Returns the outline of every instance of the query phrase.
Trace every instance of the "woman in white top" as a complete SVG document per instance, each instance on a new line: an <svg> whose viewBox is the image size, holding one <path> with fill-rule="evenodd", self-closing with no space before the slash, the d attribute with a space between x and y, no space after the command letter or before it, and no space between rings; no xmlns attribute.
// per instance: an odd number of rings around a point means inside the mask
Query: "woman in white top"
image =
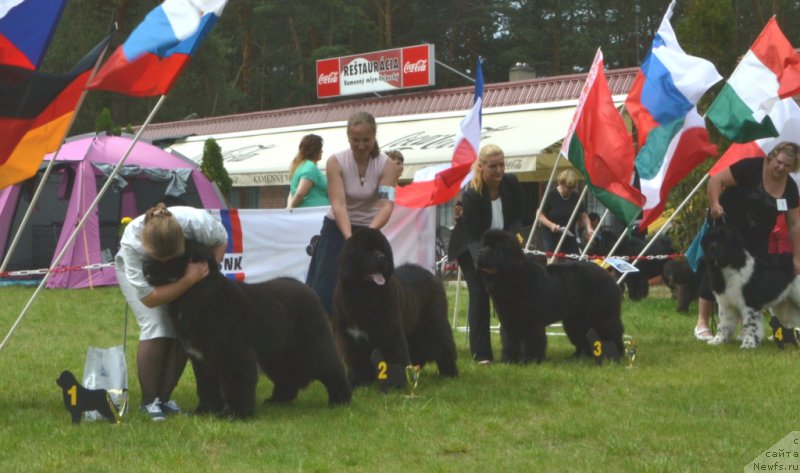
<svg viewBox="0 0 800 473"><path fill-rule="evenodd" d="M348 119L347 132L350 147L330 156L326 164L329 199L332 207L324 219L319 239L310 264L306 282L319 296L329 316L333 314L332 299L338 273L338 256L345 242L359 226L380 229L388 222L393 210L397 173L396 164L380 151L376 139L377 126L374 117L366 112L357 112Z"/></svg>
<svg viewBox="0 0 800 473"><path fill-rule="evenodd" d="M127 224L120 242L120 249L115 258L116 276L122 292L135 315L140 329L140 337L137 349L137 365L142 396L142 408L155 421L163 420L165 415L179 412L177 405L170 397L183 371L187 358L176 338L175 332L167 312L166 304L176 299L209 273L206 261L189 263L183 277L171 284L155 287L149 285L145 279L142 268L144 259L149 257L163 262L184 254L185 238L209 246L220 262L224 256L227 245L227 233L223 225L215 219L205 210L179 206L167 208L162 202Z"/></svg>

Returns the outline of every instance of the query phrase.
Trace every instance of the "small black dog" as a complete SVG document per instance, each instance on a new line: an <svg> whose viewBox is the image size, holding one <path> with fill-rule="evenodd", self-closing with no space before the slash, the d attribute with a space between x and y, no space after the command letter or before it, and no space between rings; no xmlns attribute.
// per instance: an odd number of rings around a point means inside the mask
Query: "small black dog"
<svg viewBox="0 0 800 473"><path fill-rule="evenodd" d="M80 423L82 412L97 411L104 417L113 423L118 422L118 414L114 405L105 389L88 389L82 386L77 380L73 373L69 371L63 371L56 381L56 382L62 389L64 405L70 413L73 425Z"/></svg>

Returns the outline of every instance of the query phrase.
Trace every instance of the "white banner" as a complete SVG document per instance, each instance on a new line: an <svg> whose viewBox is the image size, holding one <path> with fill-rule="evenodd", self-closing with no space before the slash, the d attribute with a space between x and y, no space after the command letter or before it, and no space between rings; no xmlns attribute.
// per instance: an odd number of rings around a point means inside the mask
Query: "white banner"
<svg viewBox="0 0 800 473"><path fill-rule="evenodd" d="M223 264L223 271L228 277L252 283L265 281L282 276L292 277L304 282L311 258L307 252L312 237L319 234L327 207L288 209L246 209L212 210L208 211L222 222L228 231L229 245ZM393 246L395 266L411 261L433 272L435 262L435 208L413 209L395 206L391 219L383 231Z"/></svg>

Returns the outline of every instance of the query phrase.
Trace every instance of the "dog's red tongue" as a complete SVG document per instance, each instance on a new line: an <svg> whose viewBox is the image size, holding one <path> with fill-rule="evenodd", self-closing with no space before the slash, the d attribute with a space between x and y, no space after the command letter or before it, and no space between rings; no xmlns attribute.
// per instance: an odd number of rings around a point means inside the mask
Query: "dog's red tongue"
<svg viewBox="0 0 800 473"><path fill-rule="evenodd" d="M369 275L369 277L375 284L379 285L383 285L385 284L385 280L384 276L380 273L374 273Z"/></svg>

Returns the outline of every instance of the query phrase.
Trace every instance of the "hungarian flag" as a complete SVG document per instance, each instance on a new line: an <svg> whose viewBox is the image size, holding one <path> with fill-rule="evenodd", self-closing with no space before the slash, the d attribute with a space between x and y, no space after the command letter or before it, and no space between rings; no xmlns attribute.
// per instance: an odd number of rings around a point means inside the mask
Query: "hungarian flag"
<svg viewBox="0 0 800 473"><path fill-rule="evenodd" d="M456 135L454 152L450 163L442 166L443 169L423 170L415 176L415 182L397 189L396 203L404 207L419 208L441 204L447 202L457 195L461 188L463 182L470 172L473 164L478 155L481 131L481 110L483 98L483 75L481 63L479 58L476 69L476 79L473 106L461 121L459 131ZM427 171L427 176L421 173Z"/></svg>
<svg viewBox="0 0 800 473"><path fill-rule="evenodd" d="M743 159L753 157L765 157L778 143L786 141L800 143L800 108L792 97L782 100L775 105L769 115L770 120L778 130L778 136L761 139L746 143L733 143L708 173L712 176L733 164Z"/></svg>
<svg viewBox="0 0 800 473"><path fill-rule="evenodd" d="M66 0L6 0L0 2L0 65L8 65L33 70L38 69L45 54L66 3Z"/></svg>
<svg viewBox="0 0 800 473"><path fill-rule="evenodd" d="M651 50L644 61L625 102L626 107L637 129L639 147L643 146L650 131L659 126L669 125L676 120L684 118L708 89L722 79L715 67L710 61L686 54L680 46L670 21L675 4L674 0L670 4L653 41Z"/></svg>
<svg viewBox="0 0 800 473"><path fill-rule="evenodd" d="M150 12L125 41L111 56L88 86L89 89L105 90L136 97L146 97L165 94L169 92L189 60L218 21L227 0L167 0Z"/></svg>
<svg viewBox="0 0 800 473"><path fill-rule="evenodd" d="M641 192L646 198L640 228L645 228L660 216L663 211L670 190L698 165L708 157L716 153L716 147L710 143L704 120L697 114L696 103L710 87L722 79L713 64L707 60L686 54L680 46L670 22L675 1L670 4L654 39L651 51L645 59L626 101L626 107L637 129L640 149L635 161L635 166L639 175Z"/></svg>
<svg viewBox="0 0 800 473"><path fill-rule="evenodd" d="M69 74L54 75L8 66L0 66L0 127L3 131L3 138L0 142L0 188L22 181L34 175L46 154L57 149L64 138L90 75L101 55L110 41L110 34L78 63Z"/></svg>
<svg viewBox="0 0 800 473"><path fill-rule="evenodd" d="M615 215L627 224L637 217L644 203L644 198L640 192L631 185L634 163L634 151L632 142L621 116L613 104L610 91L603 70L603 58L602 53L599 48L587 78L572 122L563 143L561 152L583 175L589 188L599 201Z"/></svg>
<svg viewBox="0 0 800 473"><path fill-rule="evenodd" d="M756 139L777 136L778 130L769 115L774 105L780 100L794 95L800 92L800 57L780 29L774 16L769 21L749 50L741 60L724 87L707 111L707 116L723 135L729 139L738 143L745 143Z"/></svg>

